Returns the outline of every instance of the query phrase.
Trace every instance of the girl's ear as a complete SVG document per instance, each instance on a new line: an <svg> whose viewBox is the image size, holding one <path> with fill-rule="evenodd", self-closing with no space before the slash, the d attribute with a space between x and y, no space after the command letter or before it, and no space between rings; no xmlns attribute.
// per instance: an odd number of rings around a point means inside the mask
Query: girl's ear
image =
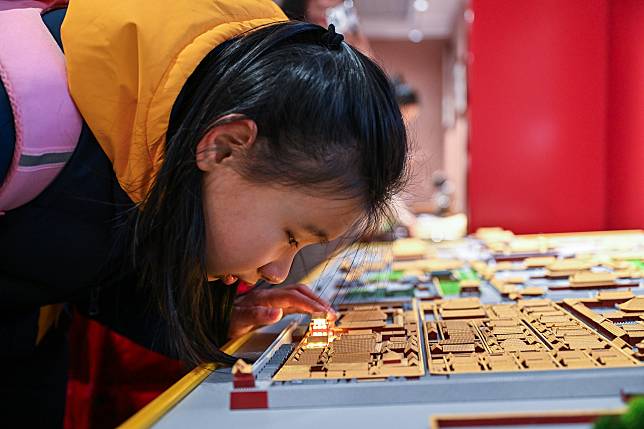
<svg viewBox="0 0 644 429"><path fill-rule="evenodd" d="M198 168L205 172L210 171L227 162L236 161L236 157L243 153L243 150L248 149L255 141L257 137L257 125L252 119L244 118L239 118L239 115L228 115L219 119L220 125L215 125L201 140L197 145L196 152L196 163Z"/></svg>

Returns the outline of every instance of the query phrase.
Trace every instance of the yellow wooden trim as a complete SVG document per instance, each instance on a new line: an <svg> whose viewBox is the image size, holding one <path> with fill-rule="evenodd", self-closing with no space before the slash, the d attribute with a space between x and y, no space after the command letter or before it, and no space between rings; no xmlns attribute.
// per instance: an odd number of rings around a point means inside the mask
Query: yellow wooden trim
<svg viewBox="0 0 644 429"><path fill-rule="evenodd" d="M217 364L211 363L199 366L186 375L122 424L118 427L121 429L130 429L149 428L174 407L179 402L207 378L214 370L218 368ZM252 332L244 335L226 344L221 350L227 353L231 354L240 348L251 336Z"/></svg>

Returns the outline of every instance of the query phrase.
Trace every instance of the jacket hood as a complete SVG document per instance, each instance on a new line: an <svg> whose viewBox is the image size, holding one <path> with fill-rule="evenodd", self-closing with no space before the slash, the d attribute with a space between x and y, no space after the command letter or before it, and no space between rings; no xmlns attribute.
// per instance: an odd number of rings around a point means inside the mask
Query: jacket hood
<svg viewBox="0 0 644 429"><path fill-rule="evenodd" d="M110 160L120 184L134 202L142 202L151 186L163 160L166 134L173 104L186 81L204 57L219 44L250 30L288 19L272 0L71 0L62 29L70 92L81 114Z"/></svg>

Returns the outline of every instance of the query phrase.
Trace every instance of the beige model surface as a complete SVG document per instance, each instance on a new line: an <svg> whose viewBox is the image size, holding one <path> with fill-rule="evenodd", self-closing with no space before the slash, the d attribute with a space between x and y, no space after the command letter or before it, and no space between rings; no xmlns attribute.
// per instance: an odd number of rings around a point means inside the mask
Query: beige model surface
<svg viewBox="0 0 644 429"><path fill-rule="evenodd" d="M561 370L578 368L627 367L641 364L633 352L600 335L593 329L555 303L545 299L520 300L516 303L484 305L475 298L425 302L420 305L426 325L426 341L429 369L432 374L508 371Z"/></svg>
<svg viewBox="0 0 644 429"><path fill-rule="evenodd" d="M568 310L611 341L614 346L621 349L623 353L631 356L644 364L644 296L634 296L632 292L601 292L593 298L581 299L567 299L562 302L562 307Z"/></svg>
<svg viewBox="0 0 644 429"><path fill-rule="evenodd" d="M302 379L378 379L394 376L417 377L425 374L423 350L421 349L420 330L417 307L414 301L413 309L405 310L402 305L396 303L361 305L342 305L339 309L339 317L334 327L330 328L328 343L312 345L310 341L311 331L304 337L279 371L273 377L273 381L284 381Z"/></svg>

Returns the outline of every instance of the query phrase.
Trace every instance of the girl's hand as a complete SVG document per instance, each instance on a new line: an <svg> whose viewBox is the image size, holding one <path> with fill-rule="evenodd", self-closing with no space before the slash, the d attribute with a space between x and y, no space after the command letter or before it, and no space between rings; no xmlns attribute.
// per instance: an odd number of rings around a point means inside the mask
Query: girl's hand
<svg viewBox="0 0 644 429"><path fill-rule="evenodd" d="M273 289L261 289L253 290L237 298L234 305L229 332L229 338L237 338L258 326L276 323L286 314L297 313L304 313L327 312L334 321L337 317L335 312L325 300L319 297L304 284L297 284Z"/></svg>

